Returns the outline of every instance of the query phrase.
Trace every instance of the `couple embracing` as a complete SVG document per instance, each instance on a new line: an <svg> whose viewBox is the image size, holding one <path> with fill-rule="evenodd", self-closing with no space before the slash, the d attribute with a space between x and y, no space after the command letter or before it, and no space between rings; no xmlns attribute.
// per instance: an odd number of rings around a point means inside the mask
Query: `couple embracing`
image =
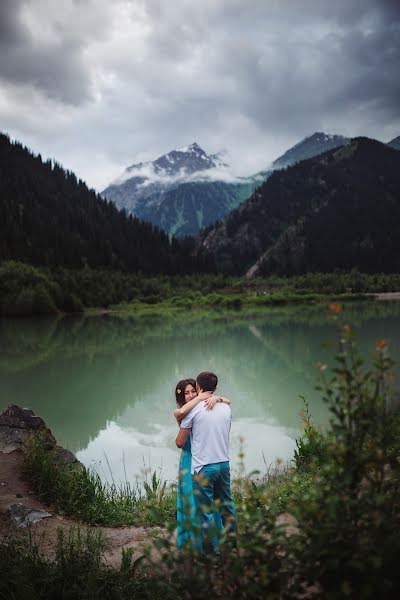
<svg viewBox="0 0 400 600"><path fill-rule="evenodd" d="M230 401L226 398L215 395L218 380L216 374L209 372L204 372L199 374L196 380L190 379L181 380L176 386L175 393L177 408L173 414L181 426L175 444L182 449L179 471L177 508L178 532L178 548L189 547L199 552L220 555L220 543L222 534L233 541L237 528L236 513L230 487L229 438L231 423Z"/></svg>

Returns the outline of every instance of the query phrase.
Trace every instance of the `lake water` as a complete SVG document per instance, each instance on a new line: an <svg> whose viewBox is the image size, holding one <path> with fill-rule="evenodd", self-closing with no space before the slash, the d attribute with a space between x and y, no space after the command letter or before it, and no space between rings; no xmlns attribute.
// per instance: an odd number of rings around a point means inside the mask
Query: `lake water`
<svg viewBox="0 0 400 600"><path fill-rule="evenodd" d="M263 315L249 316L239 312L206 317L188 313L173 317L122 318L117 316L46 318L11 320L0 320L0 409L12 403L31 408L46 421L60 444L72 450L85 465L94 467L104 479L117 481L143 479L151 469L172 482L176 477L180 452L174 443L178 428L173 417L175 384L180 378L195 377L201 370L214 370L219 377L218 391L232 400L233 419L231 451L233 467L237 470L239 449L243 445L246 471L257 469L264 471L278 459L289 461L295 448L295 440L301 433L300 411L304 405L300 395L308 399L314 422L322 426L328 423L328 411L315 387L318 382L317 361L333 365L334 348L322 344L337 340L336 326L321 307L274 310ZM392 355L398 363L400 359L400 303L373 302L347 305L341 318L354 327L361 352L366 357L375 350L376 339L383 338L389 341Z"/></svg>

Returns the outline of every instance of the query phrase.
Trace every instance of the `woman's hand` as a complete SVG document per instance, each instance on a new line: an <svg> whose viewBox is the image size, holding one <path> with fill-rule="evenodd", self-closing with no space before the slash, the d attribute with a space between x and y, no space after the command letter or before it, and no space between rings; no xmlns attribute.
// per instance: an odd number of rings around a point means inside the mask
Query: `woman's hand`
<svg viewBox="0 0 400 600"><path fill-rule="evenodd" d="M212 410L217 402L221 402L221 397L219 396L209 396L205 401L205 403L207 410Z"/></svg>

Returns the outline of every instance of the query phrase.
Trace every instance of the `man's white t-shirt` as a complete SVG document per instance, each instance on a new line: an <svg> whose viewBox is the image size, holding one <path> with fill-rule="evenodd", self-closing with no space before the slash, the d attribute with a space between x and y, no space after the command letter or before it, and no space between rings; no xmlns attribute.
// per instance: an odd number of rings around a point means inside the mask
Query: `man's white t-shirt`
<svg viewBox="0 0 400 600"><path fill-rule="evenodd" d="M183 429L191 429L192 474L200 471L203 466L214 463L229 461L229 436L232 416L230 407L225 403L217 403L212 410L207 410L205 403L201 400L182 420L180 427Z"/></svg>

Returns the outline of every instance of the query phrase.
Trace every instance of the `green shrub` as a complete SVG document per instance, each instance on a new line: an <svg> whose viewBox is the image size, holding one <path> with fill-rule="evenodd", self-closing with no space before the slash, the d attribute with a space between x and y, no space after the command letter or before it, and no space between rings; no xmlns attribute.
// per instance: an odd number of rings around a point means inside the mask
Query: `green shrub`
<svg viewBox="0 0 400 600"><path fill-rule="evenodd" d="M239 297L229 297L223 299L222 306L229 309L240 309L242 305L242 299Z"/></svg>
<svg viewBox="0 0 400 600"><path fill-rule="evenodd" d="M84 307L82 302L76 294L72 293L66 293L64 296L60 306L62 310L69 313L82 312L84 311Z"/></svg>
<svg viewBox="0 0 400 600"><path fill-rule="evenodd" d="M157 295L151 295L147 296L143 296L139 299L144 303L152 305L157 304L162 301L162 300L161 296Z"/></svg>
<svg viewBox="0 0 400 600"><path fill-rule="evenodd" d="M296 449L294 453L294 462L298 470L311 469L316 466L320 466L328 460L328 455L327 450L329 442L329 434L324 434L312 425L308 402L303 398L305 409L300 413L304 427L304 435L300 438L296 440Z"/></svg>
<svg viewBox="0 0 400 600"><path fill-rule="evenodd" d="M22 316L46 314L51 314L57 312L57 307L55 301L55 297L57 290L52 282L42 273L36 268L13 261L9 261L0 265L0 314L7 316Z"/></svg>
<svg viewBox="0 0 400 600"><path fill-rule="evenodd" d="M301 525L302 543L300 537L301 553L298 558L297 581L319 586L324 598L354 597L362 598L390 597L394 594L395 558L400 553L400 539L397 533L400 529L399 483L400 479L399 449L387 409L390 396L391 362L384 341L378 341L373 368L366 371L356 351L349 327L344 326L340 336L340 351L336 358L338 364L329 380L324 370L321 390L332 415L329 434L326 438L322 464L318 462L314 482L305 494L299 496L293 507L293 513Z"/></svg>
<svg viewBox="0 0 400 600"><path fill-rule="evenodd" d="M220 306L224 301L224 299L222 295L215 293L210 293L202 297L202 303L211 306Z"/></svg>

